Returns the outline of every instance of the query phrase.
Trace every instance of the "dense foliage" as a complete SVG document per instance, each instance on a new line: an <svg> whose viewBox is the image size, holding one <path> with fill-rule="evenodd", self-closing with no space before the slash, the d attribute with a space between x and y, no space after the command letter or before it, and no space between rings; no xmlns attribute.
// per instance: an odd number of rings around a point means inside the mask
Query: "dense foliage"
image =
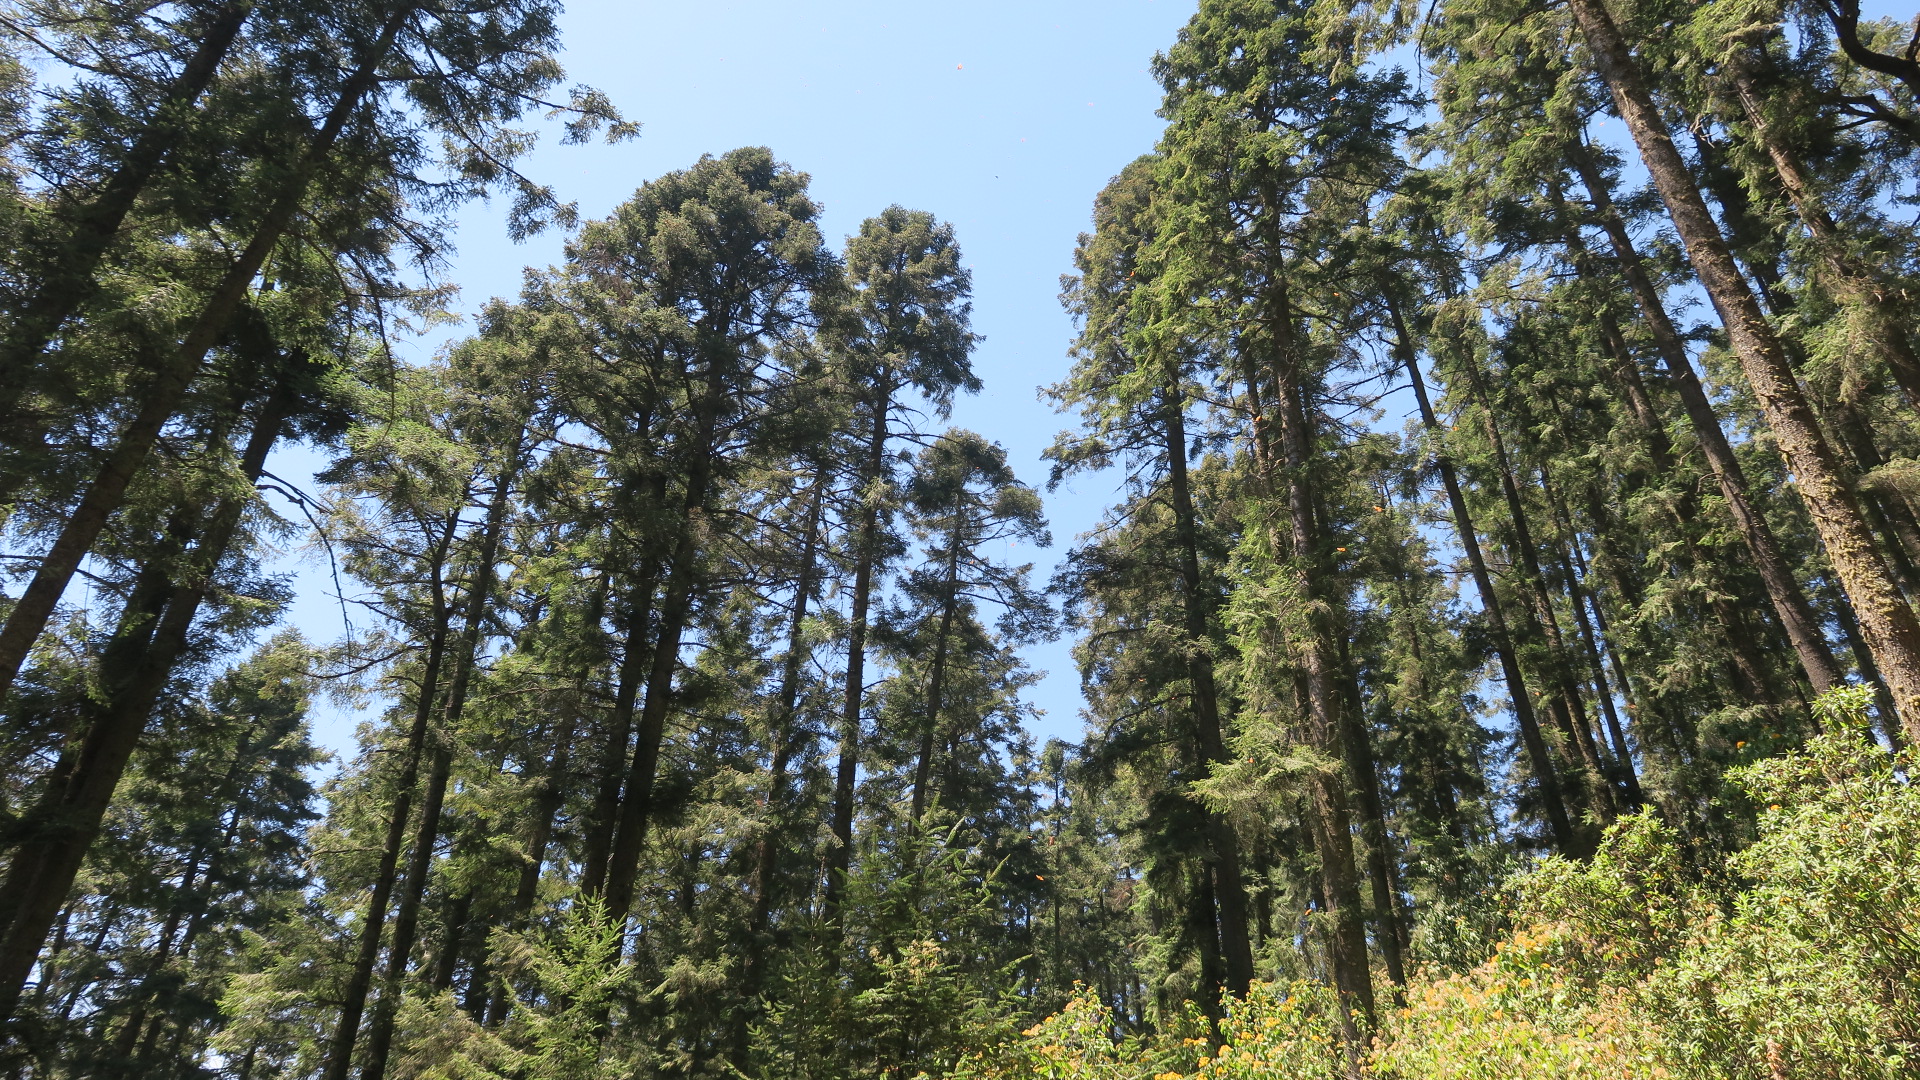
<svg viewBox="0 0 1920 1080"><path fill-rule="evenodd" d="M164 5L13 0L0 23L0 525L10 589L0 604L0 1074L37 1078L1131 1077L1897 1077L1920 1061L1920 803L1910 782L1920 733L1920 260L1913 228L1920 36L1842 0L1456 0L1435 4L1208 0L1152 67L1163 89L1163 136L1098 194L1061 294L1079 332L1048 394L1073 423L1048 452L1053 485L1089 472L1116 481L1117 502L1042 583L1021 551L1051 544L1041 495L991 439L946 424L957 396L975 391L970 279L954 229L928 212L886 207L834 250L806 176L761 147L712 155L646 183L604 219L585 222L516 166L543 111L574 141L636 132L598 92L561 85L553 0L202 0ZM429 365L395 363L389 336L438 317L445 220L461 201L504 189L513 232L568 228L566 252ZM325 550L359 610L339 643L276 632L289 588L267 565L273 542L304 533ZM1084 740L1032 745L1023 647L1071 632L1087 704ZM355 755L327 770L305 723L318 693L374 703ZM292 440L328 454L318 497L288 490L266 463ZM275 515L262 490L294 499L304 521Z"/></svg>

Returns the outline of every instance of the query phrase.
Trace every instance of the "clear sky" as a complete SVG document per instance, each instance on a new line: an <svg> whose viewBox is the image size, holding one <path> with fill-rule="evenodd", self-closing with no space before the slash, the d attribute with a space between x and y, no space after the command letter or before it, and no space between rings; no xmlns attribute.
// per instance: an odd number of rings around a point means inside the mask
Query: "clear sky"
<svg viewBox="0 0 1920 1080"><path fill-rule="evenodd" d="M1196 8L1192 0L983 0L962 4L850 1L811 4L755 0L652 4L573 0L563 22L569 78L606 91L626 115L645 124L640 139L620 145L562 146L550 137L524 167L590 216L603 216L648 179L739 146L764 145L811 178L834 247L866 217L895 202L952 221L975 282L974 328L985 337L974 360L984 391L958 404L952 421L1004 444L1022 478L1039 487L1047 474L1039 453L1070 420L1036 398L1036 389L1063 376L1072 325L1057 302L1059 276L1070 269L1075 237L1088 226L1093 195L1128 161L1151 148L1158 134L1158 90L1147 68ZM563 237L556 232L517 246L506 239L499 207L474 207L463 215L449 277L463 288L456 308L469 314L490 297L517 294L523 266L557 262ZM1027 697L1046 711L1035 735L1079 738L1081 697L1066 641L1029 650L1029 663L1049 674ZM1047 497L1056 546L1033 555L1041 582L1076 535L1094 524L1114 492L1096 478ZM293 564L299 596L290 617L314 641L337 640L343 628L326 566L309 558ZM351 717L325 706L315 720L318 740L336 750L351 749ZM282 454L269 468L296 482L318 462L309 451ZM431 351L433 341L411 345L416 358Z"/></svg>

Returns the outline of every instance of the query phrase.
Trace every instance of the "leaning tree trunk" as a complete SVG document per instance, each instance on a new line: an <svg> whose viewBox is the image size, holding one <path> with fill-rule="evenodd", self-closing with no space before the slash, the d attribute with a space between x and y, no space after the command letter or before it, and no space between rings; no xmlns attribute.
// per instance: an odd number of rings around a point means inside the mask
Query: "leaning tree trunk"
<svg viewBox="0 0 1920 1080"><path fill-rule="evenodd" d="M1568 652L1538 558L1527 512L1497 419L1493 401L1477 359L1469 347L1459 350L1468 385L1481 408L1483 422L1512 528L1512 550L1524 579L1520 587L1533 606L1532 632L1543 643L1550 680L1557 684L1558 694L1550 698L1547 705L1566 741L1570 762L1585 783L1587 801L1604 825L1618 815L1614 797L1590 729L1584 724L1584 707L1568 667Z"/></svg>
<svg viewBox="0 0 1920 1080"><path fill-rule="evenodd" d="M231 0L218 8L198 33L196 50L167 88L135 140L91 200L71 212L71 229L62 235L57 249L33 265L32 291L12 313L0 345L0 416L15 417L30 381L28 377L64 323L99 291L98 270L107 250L146 187L177 146L196 117L198 100L208 90L254 6L253 0ZM36 443L45 426L27 422L31 430L6 432L7 443L20 447Z"/></svg>
<svg viewBox="0 0 1920 1080"><path fill-rule="evenodd" d="M1836 224L1799 159L1767 119L1763 103L1766 93L1756 77L1754 57L1738 49L1726 68L1755 139L1764 150L1796 214L1813 239L1815 248L1841 298L1861 312L1870 339L1911 406L1920 408L1920 362L1910 341L1910 318L1898 309L1890 284L1879 280L1871 268L1847 252Z"/></svg>
<svg viewBox="0 0 1920 1080"><path fill-rule="evenodd" d="M389 815L388 826L353 964L341 1001L341 1013L329 1045L323 1080L347 1080L379 957L380 945L396 884L421 763L427 751L433 709L439 698L439 683L452 621L452 610L445 600L442 574L456 532L450 522L432 558L433 621L427 635L427 648L416 693L416 706Z"/></svg>
<svg viewBox="0 0 1920 1080"><path fill-rule="evenodd" d="M347 122L379 84L378 70L416 6L406 3L395 10L369 54L346 81L332 110L277 194L245 248L212 291L179 346L140 392L138 409L113 446L36 569L33 578L0 627L0 698L9 690L31 648L45 628L72 577L121 503L133 478L143 467L166 425L181 404L207 356L232 321L261 267L286 231Z"/></svg>
<svg viewBox="0 0 1920 1080"><path fill-rule="evenodd" d="M248 492L228 494L218 501L192 554L185 579L174 582L154 616L140 618L108 646L100 666L108 688L105 700L90 706L91 720L71 755L64 752L41 798L25 817L32 827L29 840L15 848L0 895L0 909L13 913L0 940L0 1022L12 1016L41 948L99 830L112 797L158 699L188 643L188 633L218 565L236 535L267 455L279 436L296 399L283 383L262 408L239 462Z"/></svg>
<svg viewBox="0 0 1920 1080"><path fill-rule="evenodd" d="M1815 615L1764 517L1752 505L1746 476L1727 439L1674 326L1610 196L1610 192L1585 145L1569 143L1569 159L1579 173L1615 254L1616 261L1666 366L1709 467L1766 588L1770 602L1810 683L1819 693L1844 681ZM1711 235L1712 247L1725 259L1719 275L1729 275L1745 305L1720 312L1731 334L1736 320L1749 320L1736 340L1756 349L1763 343L1779 366L1772 378L1784 377L1798 406L1792 421L1819 435L1814 419L1794 384L1783 353L1733 262L1731 255L1662 127L1656 140L1681 171L1679 176ZM1720 292L1728 292L1729 282L1720 280ZM1920 668L1916 668L1916 690L1920 693ZM1777 406L1767 406L1770 421ZM1821 439L1821 452L1832 458ZM1699 242L1688 242L1690 254ZM1701 232L1697 221L1691 231Z"/></svg>
<svg viewBox="0 0 1920 1080"><path fill-rule="evenodd" d="M1920 623L1890 578L1848 478L1791 370L1782 346L1743 277L1727 244L1670 137L1637 64L1603 0L1570 0L1570 7L1586 41L1593 67L1607 84L1686 249L1689 260L1716 309L1826 549L1853 606L1860 627L1892 695L1910 739L1920 733Z"/></svg>
<svg viewBox="0 0 1920 1080"><path fill-rule="evenodd" d="M1581 836L1576 831L1560 786L1559 773L1532 707L1532 697L1469 510L1451 457L1441 449L1433 458L1445 489L1459 542L1466 555L1494 650L1499 658L1512 709L1554 843L1563 854L1574 856L1585 854ZM1383 290L1395 331L1395 341L1418 405L1424 427L1432 439L1443 440L1442 429L1422 378L1414 345L1403 315L1390 290Z"/></svg>

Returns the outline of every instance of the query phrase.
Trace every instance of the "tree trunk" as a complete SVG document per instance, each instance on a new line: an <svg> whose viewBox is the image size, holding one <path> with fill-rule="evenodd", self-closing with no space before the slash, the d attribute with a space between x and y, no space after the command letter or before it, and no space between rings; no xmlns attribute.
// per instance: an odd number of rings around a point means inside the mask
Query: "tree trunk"
<svg viewBox="0 0 1920 1080"><path fill-rule="evenodd" d="M1603 0L1570 0L1570 7L1588 45L1592 64L1609 88L1687 251L1688 258L1716 309L1826 549L1853 606L1858 623L1893 696L1910 739L1920 731L1920 623L1889 577L1850 483L1789 366L1784 351L1737 266L1727 244L1670 137L1636 63ZM1814 684L1822 690L1838 681L1822 675Z"/></svg>
<svg viewBox="0 0 1920 1080"><path fill-rule="evenodd" d="M1531 696L1452 460L1442 448L1433 458L1446 491L1459 542L1465 552L1487 624L1489 637L1501 663L1513 713L1555 845L1563 854L1577 857L1585 854L1584 841L1574 828L1560 785L1557 770L1533 709ZM1419 368L1416 347L1391 289L1382 289L1395 330L1395 341L1428 434L1443 445L1444 436Z"/></svg>
<svg viewBox="0 0 1920 1080"><path fill-rule="evenodd" d="M1577 535L1563 504L1551 484L1543 466L1540 475L1543 490L1550 501L1559 535L1555 540L1563 584L1573 611L1592 683L1612 745L1613 758L1630 808L1645 803L1623 723L1618 714L1601 659L1598 636L1588 614L1589 595L1583 583L1584 568ZM1628 689L1623 681L1620 688L1624 698Z"/></svg>
<svg viewBox="0 0 1920 1080"><path fill-rule="evenodd" d="M1407 978L1402 951L1407 943L1401 911L1389 832L1380 795L1381 782L1371 737L1347 646L1343 640L1340 651L1341 686L1346 699L1343 711L1342 744L1352 793L1358 801L1361 818L1361 837L1366 849L1367 874L1375 924L1375 939L1386 967L1395 1007L1402 1005Z"/></svg>
<svg viewBox="0 0 1920 1080"><path fill-rule="evenodd" d="M1186 636L1187 665L1200 760L1199 778L1210 776L1213 766L1227 761L1211 646L1210 611L1198 559L1198 524L1188 476L1184 397L1175 385L1163 389L1168 477L1174 512ZM1214 899L1218 906L1218 937L1226 990L1239 997L1247 993L1254 975L1249 914L1241 862L1241 843L1231 823L1219 812L1208 808L1207 816Z"/></svg>
<svg viewBox="0 0 1920 1080"><path fill-rule="evenodd" d="M1820 693L1844 681L1814 613L1766 521L1752 505L1744 470L1731 448L1676 330L1612 200L1607 186L1585 145L1569 143L1569 159L1580 175L1622 273L1663 360L1710 469L1765 586L1773 608L1811 685ZM1785 360L1758 310L1712 221L1705 219L1735 281L1785 371ZM1681 178L1704 216L1705 206L1683 169ZM1678 163L1677 153L1661 128L1657 139ZM1723 310L1723 322L1733 325Z"/></svg>
<svg viewBox="0 0 1920 1080"><path fill-rule="evenodd" d="M848 660L841 723L841 734L830 820L832 838L825 862L824 914L836 927L851 864L855 789L865 690L864 665L870 603L879 545L881 487L893 390L891 372L877 377L871 402L870 429L862 475L861 506L849 629Z"/></svg>
<svg viewBox="0 0 1920 1080"><path fill-rule="evenodd" d="M129 484L145 463L168 420L174 415L210 350L224 334L263 264L292 220L335 141L368 92L378 86L378 69L415 6L401 5L389 19L371 53L345 82L341 95L243 251L212 292L178 348L140 393L140 405L132 421L126 426L40 563L28 586L0 626L0 698L6 694L72 578L123 498Z"/></svg>
<svg viewBox="0 0 1920 1080"><path fill-rule="evenodd" d="M924 727L918 749L912 783L910 828L916 831L927 804L927 791L942 709L952 626L957 610L959 553L964 540L962 497L956 497L954 526L948 538L949 554L941 615L927 685Z"/></svg>
<svg viewBox="0 0 1920 1080"><path fill-rule="evenodd" d="M1756 76L1757 56L1738 49L1726 67L1755 139L1763 147L1789 200L1808 233L1842 300L1862 312L1870 339L1911 406L1920 407L1920 363L1909 337L1909 318L1899 311L1890 293L1891 286L1863 262L1847 253L1836 223L1824 205L1814 183L1796 155L1767 120L1763 104L1766 94Z"/></svg>
<svg viewBox="0 0 1920 1080"><path fill-rule="evenodd" d="M435 747L420 819L399 901L382 992L372 1018L362 1068L362 1080L383 1080L391 1047L392 1029L410 958L430 875L453 758L453 746L461 725L466 699L484 635L484 625L514 482L520 468L525 427L518 430L499 473L480 538L460 636L453 653L451 674L440 732L427 732ZM449 533L457 525L449 521Z"/></svg>
<svg viewBox="0 0 1920 1080"><path fill-rule="evenodd" d="M805 526L776 714L772 733L773 751L763 809L762 833L754 855L753 901L743 963L742 997L747 1006L735 1009L733 1043L736 1060L745 1061L750 1033L749 1020L764 983L768 933L775 896L783 822L792 755L799 741L796 726L803 663L806 655L805 623L811 598L817 586L818 545L826 498L827 471L824 465L816 465Z"/></svg>
<svg viewBox="0 0 1920 1080"><path fill-rule="evenodd" d="M12 1016L45 938L64 903L157 700L187 644L189 630L217 566L231 544L250 498L229 494L218 502L193 553L189 579L173 583L158 619L140 619L132 634L118 635L103 654L101 669L108 688L106 701L90 704L92 719L72 753L64 753L39 801L28 813L30 839L15 849L0 894L0 909L14 913L0 941L0 1022ZM249 487L257 479L295 401L283 383L263 407L239 462Z"/></svg>
<svg viewBox="0 0 1920 1080"><path fill-rule="evenodd" d="M618 671L615 698L609 714L607 735L598 761L596 794L589 812L583 841L581 891L592 896L603 888L631 749L633 723L639 692L650 664L646 638L660 569L654 560L643 560L634 585L628 592L623 649Z"/></svg>
<svg viewBox="0 0 1920 1080"><path fill-rule="evenodd" d="M695 411L695 432L689 445L692 452L687 468L679 533L671 559L632 757L624 787L608 862L604 899L609 917L623 923L631 910L640 858L650 821L651 799L684 631L690 619L699 570L696 563L717 450L716 435L726 380L719 359L708 363L707 382Z"/></svg>
<svg viewBox="0 0 1920 1080"><path fill-rule="evenodd" d="M197 115L197 102L211 84L254 6L253 0L232 0L219 6L198 33L196 50L167 88L132 145L92 199L72 213L72 228L48 257L35 260L33 290L10 316L4 339L0 339L0 416L15 417L29 383L29 374L64 323L98 291L97 273L103 256L148 183L156 175ZM24 446L37 442L45 424L24 423L34 430L8 433L9 445Z"/></svg>
<svg viewBox="0 0 1920 1080"><path fill-rule="evenodd" d="M506 925L517 928L523 925L537 897L539 884L558 813L565 802L565 782L569 765L572 741L578 722L570 710L554 736L540 787L534 801L534 808L525 849L526 861L521 868ZM496 1026L505 1020L510 1001L509 989L503 980L492 986L484 1010L475 1017L489 1027ZM486 963L486 944L483 940L481 956L474 978L486 981L479 971Z"/></svg>
<svg viewBox="0 0 1920 1080"><path fill-rule="evenodd" d="M1584 783L1587 803L1603 824L1610 823L1618 811L1591 733L1584 724L1584 707L1569 670L1567 650L1539 561L1526 510L1496 417L1495 406L1484 376L1470 346L1458 350L1473 395L1478 401L1512 528L1512 550L1525 581L1520 586L1534 610L1530 629L1543 644L1549 676L1559 692L1547 698L1548 708L1566 741L1570 764Z"/></svg>

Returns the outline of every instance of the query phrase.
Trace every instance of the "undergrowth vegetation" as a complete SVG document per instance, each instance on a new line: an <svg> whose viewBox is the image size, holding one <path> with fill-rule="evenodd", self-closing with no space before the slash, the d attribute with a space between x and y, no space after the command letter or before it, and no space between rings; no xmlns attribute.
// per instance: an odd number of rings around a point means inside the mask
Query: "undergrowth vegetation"
<svg viewBox="0 0 1920 1080"><path fill-rule="evenodd" d="M1333 996L1320 983L1256 984L1213 1029L1199 1013L1151 1035L1124 1037L1115 1018L1090 995L972 1061L972 1075L1000 1080L1220 1080L1362 1076L1399 1080L1896 1080L1920 1069L1920 813L1911 752L1891 757L1870 742L1844 699L1805 751L1748 765L1733 775L1738 790L1761 806L1756 841L1732 857L1700 867L1674 831L1649 810L1610 828L1596 857L1584 864L1552 856L1514 877L1490 901L1488 912L1511 926L1479 961L1461 969L1426 964L1382 1019L1363 1054L1343 1050Z"/></svg>

